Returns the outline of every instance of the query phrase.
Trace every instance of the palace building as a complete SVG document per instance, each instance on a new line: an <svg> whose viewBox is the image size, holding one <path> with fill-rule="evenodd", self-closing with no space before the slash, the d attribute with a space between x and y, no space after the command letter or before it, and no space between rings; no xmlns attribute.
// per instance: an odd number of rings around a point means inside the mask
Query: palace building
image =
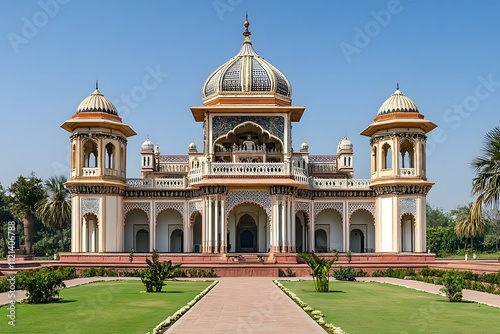
<svg viewBox="0 0 500 334"><path fill-rule="evenodd" d="M127 137L137 135L130 126L122 122L117 108L97 90L81 102L72 118L61 125L70 133L71 173L67 186L72 193L71 253L101 253L150 252L156 249L160 252L217 254L246 253L344 252L361 253L426 253L426 196L433 184L426 179L426 134L437 126L422 116L415 104L398 89L379 108L374 120L360 134L370 138L371 156L371 178L366 180L354 178L354 148L347 136L340 139L335 155L311 155L307 142L303 142L298 152L292 149L292 122L300 122L306 107L292 105L292 87L286 76L255 51L250 38L248 19L245 25L243 45L238 53L208 76L202 88L202 104L191 108L194 121L203 123L203 144L189 143L186 155L165 155L147 137L138 153L137 162L141 164L141 178L126 178Z"/></svg>

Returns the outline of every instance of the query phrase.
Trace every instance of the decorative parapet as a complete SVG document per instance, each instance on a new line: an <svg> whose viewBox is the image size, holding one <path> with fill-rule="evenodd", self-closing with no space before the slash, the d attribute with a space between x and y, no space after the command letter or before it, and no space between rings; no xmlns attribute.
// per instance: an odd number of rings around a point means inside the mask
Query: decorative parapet
<svg viewBox="0 0 500 334"><path fill-rule="evenodd" d="M185 178L143 178L145 179L138 178L126 179L127 186L130 188L149 189L183 189L187 187L186 180Z"/></svg>
<svg viewBox="0 0 500 334"><path fill-rule="evenodd" d="M416 174L416 169L414 168L400 168L399 171L399 175L405 177L411 176L415 176Z"/></svg>
<svg viewBox="0 0 500 334"><path fill-rule="evenodd" d="M338 179L316 178L311 178L311 188L322 189L370 189L370 179Z"/></svg>

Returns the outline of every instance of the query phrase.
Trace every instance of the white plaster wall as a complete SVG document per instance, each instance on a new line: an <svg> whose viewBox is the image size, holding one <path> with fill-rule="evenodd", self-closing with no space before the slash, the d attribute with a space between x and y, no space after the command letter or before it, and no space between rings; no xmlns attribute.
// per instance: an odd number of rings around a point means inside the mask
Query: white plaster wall
<svg viewBox="0 0 500 334"><path fill-rule="evenodd" d="M402 251L405 252L411 252L412 250L412 235L414 231L412 231L413 228L411 218L407 216L403 216L402 233Z"/></svg>
<svg viewBox="0 0 500 334"><path fill-rule="evenodd" d="M383 252L392 252L393 240L393 223L392 219L393 215L393 201L392 197L385 197L380 199L381 206L380 211L381 209L381 221L376 225L379 226L380 224L381 232L381 240L382 244L379 249Z"/></svg>
<svg viewBox="0 0 500 334"><path fill-rule="evenodd" d="M118 197L114 196L107 196L105 201L106 205L105 214L106 212L105 220L105 224L106 230L105 234L106 242L106 252L117 252L122 250L119 247L119 243L116 237L119 232L117 229L118 224L117 220L120 216L118 211L121 207L119 209L119 205Z"/></svg>

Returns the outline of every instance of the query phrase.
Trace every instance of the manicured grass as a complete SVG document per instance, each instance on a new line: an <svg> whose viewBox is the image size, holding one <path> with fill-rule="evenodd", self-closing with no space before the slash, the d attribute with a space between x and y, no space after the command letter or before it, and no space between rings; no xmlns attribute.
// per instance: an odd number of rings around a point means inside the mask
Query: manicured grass
<svg viewBox="0 0 500 334"><path fill-rule="evenodd" d="M444 297L388 284L369 282L330 282L330 292L324 293L315 293L313 281L303 281L297 282L279 281L286 287L314 309L321 310L327 323L332 323L350 334L381 333L498 333L499 329L500 309L475 303L451 303Z"/></svg>
<svg viewBox="0 0 500 334"><path fill-rule="evenodd" d="M168 281L161 293L145 293L144 285L139 281L121 281L99 282L61 290L60 295L62 301L56 303L32 305L18 303L16 311L16 328L7 325L7 306L0 307L0 313L3 319L0 325L0 333L82 333L139 333L143 334L151 331L158 324L190 301L211 283L199 281Z"/></svg>

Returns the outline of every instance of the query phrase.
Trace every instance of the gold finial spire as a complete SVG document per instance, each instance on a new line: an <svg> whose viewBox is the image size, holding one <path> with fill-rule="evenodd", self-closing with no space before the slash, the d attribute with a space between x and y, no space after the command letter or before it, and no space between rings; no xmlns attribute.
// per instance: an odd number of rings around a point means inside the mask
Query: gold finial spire
<svg viewBox="0 0 500 334"><path fill-rule="evenodd" d="M98 90L98 80L96 80L96 90Z"/></svg>
<svg viewBox="0 0 500 334"><path fill-rule="evenodd" d="M248 29L248 28L250 24L248 20L248 12L246 15L246 19L244 23L245 28L245 32L244 30L243 34L245 37L244 43L248 42L251 43L249 36L251 35L251 33Z"/></svg>
<svg viewBox="0 0 500 334"><path fill-rule="evenodd" d="M397 90L399 90L399 83L397 83Z"/></svg>

